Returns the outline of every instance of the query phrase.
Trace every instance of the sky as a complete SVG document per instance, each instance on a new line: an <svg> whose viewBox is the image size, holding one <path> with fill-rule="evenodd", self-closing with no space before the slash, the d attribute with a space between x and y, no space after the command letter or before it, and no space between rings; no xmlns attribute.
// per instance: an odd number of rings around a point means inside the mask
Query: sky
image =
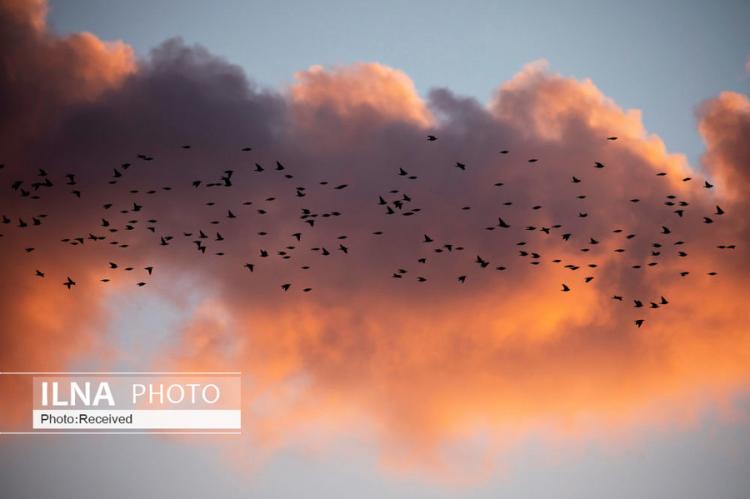
<svg viewBox="0 0 750 499"><path fill-rule="evenodd" d="M547 2L448 3L58 2L0 0L2 71L0 77L1 214L11 218L1 229L0 370L237 370L243 372L243 437L197 438L0 435L0 480L4 497L353 497L747 497L748 424L750 368L749 259L750 129L750 7L742 2L697 3ZM28 417L16 386L1 378L0 430L22 425ZM71 290L60 285L70 275L77 281ZM33 185L49 175L53 186Z"/></svg>

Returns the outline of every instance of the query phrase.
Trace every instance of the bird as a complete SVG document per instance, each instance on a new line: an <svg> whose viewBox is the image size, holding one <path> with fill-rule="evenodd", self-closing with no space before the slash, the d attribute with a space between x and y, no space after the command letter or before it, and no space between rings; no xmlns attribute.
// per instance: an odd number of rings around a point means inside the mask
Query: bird
<svg viewBox="0 0 750 499"><path fill-rule="evenodd" d="M428 141L434 141L438 140L436 136L432 135L428 135L427 138Z"/></svg>
<svg viewBox="0 0 750 499"><path fill-rule="evenodd" d="M66 286L68 290L70 290L72 286L76 285L76 282L74 281L68 276L66 281L62 284L65 286Z"/></svg>
<svg viewBox="0 0 750 499"><path fill-rule="evenodd" d="M564 292L569 292L570 290L570 288L564 283L562 283L562 287L561 291Z"/></svg>
<svg viewBox="0 0 750 499"><path fill-rule="evenodd" d="M638 319L634 321L635 325L639 328L642 326L645 321L644 319Z"/></svg>

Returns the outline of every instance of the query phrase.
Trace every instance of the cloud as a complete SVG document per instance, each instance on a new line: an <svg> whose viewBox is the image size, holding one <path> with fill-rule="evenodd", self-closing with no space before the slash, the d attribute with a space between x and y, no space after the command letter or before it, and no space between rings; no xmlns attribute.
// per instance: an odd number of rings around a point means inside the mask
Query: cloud
<svg viewBox="0 0 750 499"><path fill-rule="evenodd" d="M427 107L418 95L410 78L404 72L376 63L357 63L353 65L327 70L320 66L314 66L295 75L296 83L291 87L290 96L299 111L313 112L311 116L305 117L298 116L297 120L310 120L310 125L314 125L315 112L327 111L337 115L348 122L352 122L352 116L364 112L370 112L385 120L411 122L416 125L426 127L432 123L433 119Z"/></svg>
<svg viewBox="0 0 750 499"><path fill-rule="evenodd" d="M105 43L87 32L60 38L46 30L45 22L47 7L44 1L4 1L0 2L0 60L3 68L0 72L0 106L3 110L0 129L4 168L2 180L5 189L10 183L5 175L31 169L18 164L24 150L30 148L39 135L54 127L56 116L72 104L94 101L108 90L116 89L124 78L135 70L135 63L131 49L123 43ZM74 300L59 293L57 287L47 283L32 282L25 278L36 270L30 261L16 258L15 252L9 250L0 267L3 277L0 284L0 313L4 318L0 334L0 370L56 369L96 343L96 328L102 324L101 293L92 290L86 291ZM10 199L6 192L2 205L8 215L29 211L28 203L23 207ZM3 376L4 392L26 389L17 380ZM18 410L11 414L0 410L0 425L21 414ZM100 343L102 355L106 351Z"/></svg>
<svg viewBox="0 0 750 499"><path fill-rule="evenodd" d="M747 143L746 138L750 132L750 102L746 96L735 92L723 92L717 98L709 100L701 105L698 110L700 132L706 142L707 150L703 158L703 162L710 170L724 185L730 196L742 202L742 196L747 193L750 187L750 171L740 166L746 163L750 156L750 147Z"/></svg>
<svg viewBox="0 0 750 499"><path fill-rule="evenodd" d="M2 36L2 63L4 68L0 76L0 103L4 111L3 127L0 133L17 138L19 134L34 134L54 120L55 114L68 104L95 99L106 91L117 87L127 75L135 71L135 62L132 49L121 42L105 42L89 33L77 33L63 38L46 30L45 21L47 7L44 1L3 0L0 6L0 22L3 27Z"/></svg>
<svg viewBox="0 0 750 499"><path fill-rule="evenodd" d="M308 69L284 92L259 88L235 65L173 38L135 66L125 45L111 46L85 36L58 38L44 30L42 4L4 4L2 19L24 43L18 51L5 49L17 76L2 79L3 95L16 95L15 111L1 119L8 178L35 182L39 165L47 168L57 187L37 189L42 200L4 196L2 209L15 219L48 212L42 227L3 227L10 257L3 262L2 312L16 319L0 330L0 367L26 361L48 369L105 348L95 341L107 320L105 276L121 291L146 278L151 291L173 298L196 293L205 299L193 316L186 314L177 341L162 352L163 363L185 368L238 369L248 374L245 427L253 439L269 449L292 443L312 427L330 434L363 426L378 438L386 466L401 469L426 463L444 471L454 464L444 447L482 435L480 461L525 433L541 427L572 435L595 426L610 431L667 414L674 419L747 387L749 369L745 288L748 234L741 213L748 191L746 165L747 98L727 93L699 108L700 127L707 143L705 165L718 189L704 190L702 174L643 127L639 110L623 110L592 83L555 74L542 63L532 63L499 87L488 106L439 88L422 99L405 73L379 64ZM35 109L32 132L18 132L13 125L29 106ZM632 299L658 302L665 295L671 304L653 310L633 309ZM72 246L59 240L91 233L108 239ZM63 175L76 172L82 197L72 197ZM59 52L70 55L64 75L48 61ZM109 260L137 268L135 275L109 269ZM232 188L205 186L219 180L232 169ZM45 86L22 87L18 75L44 80ZM389 216L377 200L404 203ZM60 285L68 274L80 284L69 293ZM314 228L299 219L304 208L316 215ZM67 350L52 349L52 338L69 339ZM688 202L682 218L667 203ZM205 255L192 241L205 230ZM139 269L152 263L157 269L149 279ZM101 226L102 217L120 230L113 234ZM49 278L34 280L34 269L43 267ZM716 204L727 206L726 215L712 216ZM496 228L499 215L511 225L509 229ZM475 263L477 254L491 263L485 269ZM719 250L718 244L737 244L737 250ZM647 319L642 330L632 325L635 318ZM32 244L39 249L27 256L22 248ZM112 185L114 168L124 175ZM42 119L54 109L54 124ZM564 281L573 291L559 292Z"/></svg>

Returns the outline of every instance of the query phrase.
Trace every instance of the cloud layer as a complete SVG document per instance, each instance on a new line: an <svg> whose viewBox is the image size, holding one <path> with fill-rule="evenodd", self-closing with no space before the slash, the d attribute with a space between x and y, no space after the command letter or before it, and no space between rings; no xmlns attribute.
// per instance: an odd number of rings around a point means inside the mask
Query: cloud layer
<svg viewBox="0 0 750 499"><path fill-rule="evenodd" d="M697 400L723 398L746 388L750 371L747 299L747 213L750 106L744 95L725 93L699 107L699 126L707 146L702 173L644 129L638 110L622 110L593 84L552 73L543 62L531 64L499 87L488 106L437 88L423 101L406 74L376 63L301 71L286 92L259 89L239 68L201 49L170 39L138 63L126 45L105 43L86 33L62 38L46 31L43 3L3 1L0 13L4 43L0 92L9 110L1 119L3 210L12 221L3 228L0 369L60 369L77 356L111 354L99 334L109 321L106 304L112 289L137 293L145 264L157 267L147 289L175 299L196 292L204 300L165 352L163 362L188 368L237 369L249 374L245 427L257 442L282 446L311 426L324 430L363 424L380 439L388 464L401 468L413 462L444 465L444 446L482 434L490 455L521 433L545 426L566 434L592 423L613 429L654 415L657 407L669 406L672 415L697 409ZM657 303L663 295L670 303L654 310L633 309L633 299ZM56 185L32 189L42 167ZM39 227L17 228L17 221L47 214ZM60 241L90 234L108 239L75 244ZM202 255L192 241L201 229L209 236ZM137 275L109 269L109 261L135 267ZM303 208L317 215L313 228L299 218ZM78 283L69 293L61 284L69 275ZM66 186L66 173L76 173L77 185ZM17 179L29 195L8 188ZM102 217L119 230L115 234L102 227ZM233 170L230 187L224 187L225 170ZM476 264L477 254L490 263L485 269ZM381 195L396 212L388 216ZM500 216L512 227L496 227Z"/></svg>

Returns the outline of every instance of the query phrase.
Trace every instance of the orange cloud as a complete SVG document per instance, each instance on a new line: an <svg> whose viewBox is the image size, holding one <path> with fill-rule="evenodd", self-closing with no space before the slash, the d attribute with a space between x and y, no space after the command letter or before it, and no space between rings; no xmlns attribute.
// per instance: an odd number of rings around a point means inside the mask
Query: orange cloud
<svg viewBox="0 0 750 499"><path fill-rule="evenodd" d="M46 30L47 4L43 1L3 0L0 4L0 19L3 43L0 58L5 69L0 79L0 88L3 111L0 127L6 175L21 174L34 166L20 167L19 160L27 141L36 139L49 127L53 127L59 112L74 103L91 102L108 90L115 88L136 69L132 51L126 44L104 42L87 32L60 38ZM26 278L33 275L40 264L7 247L0 269L4 277L0 283L0 314L4 317L0 332L0 371L54 370L63 368L83 351L95 348L105 356L106 346L97 342L97 335L104 322L103 295L92 288L75 297L60 293L61 281L34 282ZM0 428L7 428L11 423L28 420L28 412L12 404L0 410ZM3 193L3 215L29 218L32 207L12 201L10 195ZM22 400L27 387L19 377L2 376L3 392L9 401L14 393ZM69 272L80 270L81 280L89 262L57 254L58 262L69 264ZM27 246L51 243L49 235L39 237L38 233L24 238ZM5 242L10 235L8 230L2 230Z"/></svg>
<svg viewBox="0 0 750 499"><path fill-rule="evenodd" d="M125 77L135 71L135 60L132 48L121 42L105 42L90 33L77 33L63 38L48 31L46 25L47 3L42 0L1 0L0 5L0 16L3 26L4 49L1 55L3 65L8 69L0 82L4 92L4 112L11 127L4 126L0 131L15 138L15 147L24 133L32 135L47 126L65 106L94 99L106 91L117 87Z"/></svg>
<svg viewBox="0 0 750 499"><path fill-rule="evenodd" d="M747 334L750 317L744 306L744 273L734 274L738 259L721 258L716 243L745 241L739 210L712 233L701 224L701 215L710 215L714 204L729 202L724 189L717 198L705 193L699 176L682 155L669 153L661 140L645 131L637 111L621 109L588 81L580 82L551 73L544 66L532 65L500 88L488 111L440 92L431 101L448 118L435 132L446 145L439 153L450 158L474 157L468 164L480 170L469 202L481 211L489 206L482 183L500 178L517 190L504 198L552 208L528 224L550 225L561 220L585 241L561 249L558 237L538 239L515 232L546 257L544 273L482 241L479 227L469 233L464 228L456 205L452 218L429 215L393 253L414 254L413 258L392 261L420 273L411 263L420 255L421 232L452 237L491 258L493 254L511 268L507 276L492 278L482 271L471 272L468 286L457 290L449 271L439 282L442 291L384 286L363 267L378 267L387 280L388 258L370 253L352 265L362 286L346 285L346 292L322 291L324 298L299 300L291 298L263 299L263 306L248 305L232 286L226 314L232 317L233 327L185 332L188 364L216 368L228 364L249 374L253 381L247 399L252 413L245 427L261 442L285 446L310 424L347 428L356 423L378 433L385 444L385 465L401 467L428 463L445 473L459 463L440 460L442 446L471 436L479 427L491 433L489 454L520 435L544 427L563 435L602 430L612 433L639 422L665 417L679 421L708 401L722 401L748 387L750 344ZM653 270L633 271L631 264L647 265L653 240L670 246L674 241L659 235L661 225L668 225L689 241L690 264L677 258L675 249ZM735 118L724 114L744 105L723 103L714 120L704 116L700 128L708 138L709 157L719 153L709 127L722 139L742 135ZM596 213L599 221L576 227L570 174L583 177L591 201L579 205ZM574 263L598 262L597 279L584 286L581 275L547 265L553 257ZM610 235L615 227L637 234L636 257L623 257L612 250L627 243ZM663 203L672 192L690 203L688 219L679 218ZM645 315L632 309L633 298L657 302L663 294L671 303ZM602 235L606 247L589 258L580 252L588 237ZM426 152L418 161L416 155L398 156L408 168L420 163L440 165L441 159ZM427 212L438 210L456 186L435 189L438 205L422 200ZM526 159L534 156L546 164L531 183ZM499 147L507 147L515 159L503 165L495 156ZM727 173L742 175L741 162L726 161ZM471 129L472 138L465 138L463 120L487 125ZM252 407L266 407L269 398L278 401L274 410L256 414ZM347 228L375 227L368 215ZM573 295L559 293L560 281L576 286ZM647 316L647 328L635 329L632 319ZM596 159L608 165L601 176L591 167ZM626 304L611 301L611 294L625 294ZM630 204L631 197L641 197L647 206ZM603 139L611 134L619 137L614 144ZM732 182L742 192L748 191L742 182ZM340 150L359 147L345 141ZM473 144L468 150L455 135ZM687 268L694 277L678 277ZM718 270L719 279L705 275ZM335 99L338 86L328 90ZM318 96L313 107L327 98Z"/></svg>
<svg viewBox="0 0 750 499"><path fill-rule="evenodd" d="M747 139L750 128L750 103L747 96L733 92L723 92L717 98L707 101L700 107L698 112L700 120L699 129L707 145L707 150L703 158L704 163L722 183L728 194L732 198L739 201L746 197L750 186L750 170L739 166L750 157L750 146Z"/></svg>
<svg viewBox="0 0 750 499"><path fill-rule="evenodd" d="M60 39L39 28L41 3L32 9L4 8L15 16L9 24L26 48L2 52L24 79L42 74L58 95L2 80L3 94L24 97L12 117L34 108L34 133L0 136L4 150L11 150L9 174L31 185L41 164L48 168L56 188L38 188L39 203L14 191L1 204L14 222L3 229L12 260L3 264L2 315L14 318L0 329L0 366L63 366L78 354L107 352L97 333L107 326L105 276L137 293L134 275L108 269L110 260L136 268L157 266L147 283L152 292L173 296L198 292L206 298L159 361L190 369L242 370L248 374L244 429L264 448L273 449L323 430L326 437L363 427L379 440L387 467L408 467L424 463L447 471L453 463L444 448L482 435L480 463L516 438L543 426L558 435L574 435L596 426L611 432L665 414L677 421L705 400L715 403L746 388L750 373L746 292L748 232L742 216L747 194L747 98L727 93L699 108L700 129L707 142L705 165L718 189L703 189L703 175L643 128L639 110L623 110L590 81L561 77L536 62L499 87L488 107L438 88L421 100L405 73L377 64L303 71L287 93L259 92L241 70L201 49L170 39L135 69L127 48L108 46L86 34ZM43 210L50 214L41 227L16 228L16 218L36 216ZM61 239L92 234L108 238L80 245L60 244ZM72 197L64 176L74 167L82 198ZM51 56L62 54L73 67L63 75ZM81 284L69 293L60 285L68 274ZM313 227L299 218L304 209L317 216ZM60 111L53 125L36 118ZM3 115L0 127L13 130L13 119ZM37 267L48 271L46 281L33 277ZM727 207L724 216L713 215L717 203ZM671 303L650 310L662 295ZM633 299L643 300L647 309L634 309ZM642 330L633 325L637 318L647 319ZM484 268L476 264L478 255L490 263ZM378 202L387 198L392 215ZM497 228L498 216L511 227ZM674 213L685 202L683 217Z"/></svg>
<svg viewBox="0 0 750 499"><path fill-rule="evenodd" d="M375 113L382 119L409 122L422 127L428 127L433 123L434 119L425 104L418 95L410 78L404 72L376 63L357 63L350 66L336 67L329 71L320 66L313 66L307 70L295 73L296 83L290 88L290 96L293 103L301 110L314 113L323 110L332 111L348 121L354 121L357 113L366 112ZM309 117L314 125L314 115Z"/></svg>

